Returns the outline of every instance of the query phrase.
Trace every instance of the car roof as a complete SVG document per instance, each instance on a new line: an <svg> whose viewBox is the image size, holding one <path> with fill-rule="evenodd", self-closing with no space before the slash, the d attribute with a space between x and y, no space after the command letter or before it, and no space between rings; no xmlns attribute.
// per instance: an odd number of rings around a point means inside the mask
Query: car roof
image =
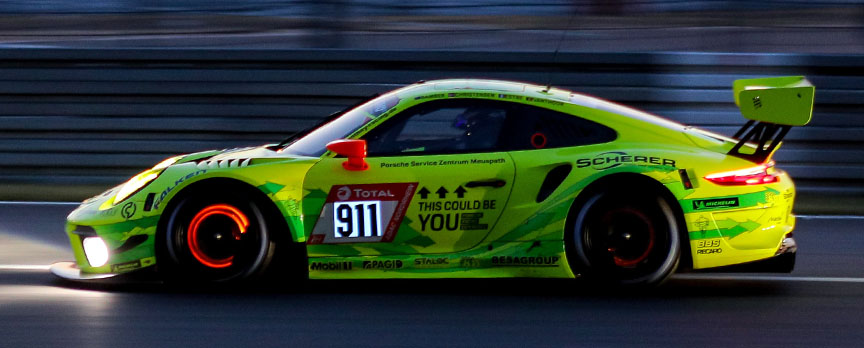
<svg viewBox="0 0 864 348"><path fill-rule="evenodd" d="M410 90L421 86L421 90L417 90L418 94L425 94L437 91L468 90L479 92L510 93L541 99L552 100L604 111L678 131L687 130L687 126L653 114L600 98L560 88L544 86L530 83L502 80L486 79L457 78L453 79L447 79L424 81L419 82L396 91Z"/></svg>

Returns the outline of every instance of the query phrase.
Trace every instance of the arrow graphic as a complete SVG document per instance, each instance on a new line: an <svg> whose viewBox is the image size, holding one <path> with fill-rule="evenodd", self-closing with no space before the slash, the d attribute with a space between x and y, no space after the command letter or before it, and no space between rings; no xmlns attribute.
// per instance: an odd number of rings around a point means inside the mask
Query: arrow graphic
<svg viewBox="0 0 864 348"><path fill-rule="evenodd" d="M436 192L439 196L440 199L444 199L449 191L447 191L442 185Z"/></svg>
<svg viewBox="0 0 864 348"><path fill-rule="evenodd" d="M749 219L743 222L739 222L730 218L731 219L716 220L715 225L703 230L691 232L689 234L691 239L721 238L724 237L730 239L734 238L744 233L750 232L762 226L757 222L750 220ZM700 223L697 219L697 225Z"/></svg>
<svg viewBox="0 0 864 348"><path fill-rule="evenodd" d="M428 195L430 192L427 188L423 187L418 191L418 195L419 194L421 199L425 199L429 196Z"/></svg>
<svg viewBox="0 0 864 348"><path fill-rule="evenodd" d="M759 223L751 220L740 222L730 219L726 219L722 220L717 220L716 223L719 231L722 236L730 239L734 238L743 233L752 231L761 226Z"/></svg>
<svg viewBox="0 0 864 348"><path fill-rule="evenodd" d="M458 198L462 198L464 197L464 193L468 191L466 190L460 185L454 192L455 193L456 193Z"/></svg>

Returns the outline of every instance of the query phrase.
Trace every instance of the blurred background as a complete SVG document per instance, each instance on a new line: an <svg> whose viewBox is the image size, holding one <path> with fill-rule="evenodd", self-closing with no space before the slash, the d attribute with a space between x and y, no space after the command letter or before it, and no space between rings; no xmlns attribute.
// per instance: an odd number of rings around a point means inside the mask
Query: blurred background
<svg viewBox="0 0 864 348"><path fill-rule="evenodd" d="M403 1L381 0L259 0L239 1L217 0L98 0L94 1L28 0L0 2L0 40L7 47L136 47L281 48L408 49L543 51L555 50L564 28L572 28L561 48L567 51L651 51L856 53L862 49L864 14L860 0L710 0L694 1L672 0L547 0L525 1L499 0L423 0Z"/></svg>
<svg viewBox="0 0 864 348"><path fill-rule="evenodd" d="M686 123L731 135L744 121L733 102L730 84L737 78L805 74L818 87L813 124L792 130L775 159L797 179L800 193L796 212L864 214L864 73L864 0L765 0L761 1L599 0L413 0L230 1L224 0L106 0L86 1L32 0L0 2L0 200L78 201L106 189L173 154L275 142L362 98L421 80L454 77L484 77L546 83L628 104Z"/></svg>

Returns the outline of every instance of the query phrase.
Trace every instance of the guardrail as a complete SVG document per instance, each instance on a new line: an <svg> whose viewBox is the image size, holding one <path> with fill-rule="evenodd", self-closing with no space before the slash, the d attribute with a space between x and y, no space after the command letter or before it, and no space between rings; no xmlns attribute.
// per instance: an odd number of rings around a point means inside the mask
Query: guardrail
<svg viewBox="0 0 864 348"><path fill-rule="evenodd" d="M733 104L731 84L737 78L804 74L817 86L814 119L810 126L792 129L776 158L779 166L789 171L799 185L798 212L864 214L864 92L864 56L659 53L561 53L553 59L552 53L514 52L368 51L318 50L184 50L162 49L109 50L65 49L0 49L0 199L80 199L113 185L172 154L274 142L363 97L421 80L454 77L478 77L547 83L636 106L678 121L731 135L744 121Z"/></svg>

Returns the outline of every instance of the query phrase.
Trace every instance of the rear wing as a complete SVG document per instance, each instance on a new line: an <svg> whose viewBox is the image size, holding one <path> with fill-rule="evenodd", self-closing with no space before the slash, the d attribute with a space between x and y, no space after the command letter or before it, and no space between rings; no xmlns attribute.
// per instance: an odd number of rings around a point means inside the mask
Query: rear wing
<svg viewBox="0 0 864 348"><path fill-rule="evenodd" d="M763 162L768 159L792 126L803 126L811 122L815 88L804 76L782 77L735 80L733 86L735 101L742 114L749 121L733 136L740 141L730 150L729 154L759 163ZM746 146L751 140L755 148L751 146Z"/></svg>

